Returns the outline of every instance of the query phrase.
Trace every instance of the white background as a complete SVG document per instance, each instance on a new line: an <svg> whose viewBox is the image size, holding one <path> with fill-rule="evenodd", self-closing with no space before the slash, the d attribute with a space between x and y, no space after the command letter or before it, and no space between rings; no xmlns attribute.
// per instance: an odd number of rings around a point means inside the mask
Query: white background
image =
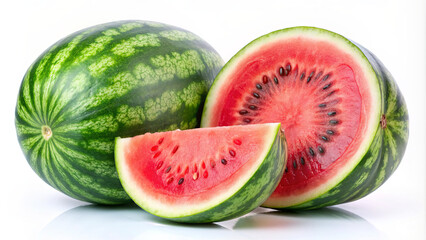
<svg viewBox="0 0 426 240"><path fill-rule="evenodd" d="M158 1L88 1L50 1L9 1L7 5L0 3L0 27L1 111L1 156L0 239L153 239L208 239L212 238L255 239L283 239L295 237L301 239L426 239L425 181L426 113L425 101L426 51L426 3L420 0L362 0L352 1L330 0L314 1ZM125 19L153 20L178 26L194 32L212 45L226 61L251 40L277 29L300 25L318 26L337 32L365 46L379 57L395 77L407 101L410 117L410 139L404 159L394 175L379 189L363 199L324 210L297 214L285 213L261 213L266 210L259 208L255 212L242 218L217 224L197 226L181 226L158 219L137 208L120 207L106 208L93 206L79 207L87 204L70 198L48 186L31 170L19 148L14 127L14 109L21 79L29 66L42 51L61 38L77 30L100 23Z"/></svg>

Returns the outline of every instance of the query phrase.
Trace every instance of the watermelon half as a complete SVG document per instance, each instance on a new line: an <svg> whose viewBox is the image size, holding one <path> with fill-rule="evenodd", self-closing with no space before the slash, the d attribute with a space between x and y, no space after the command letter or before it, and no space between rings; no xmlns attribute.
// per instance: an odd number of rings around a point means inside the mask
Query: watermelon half
<svg viewBox="0 0 426 240"><path fill-rule="evenodd" d="M321 207L356 200L375 190L395 171L403 156L408 138L408 112L403 98L392 76L379 60L368 50L338 34L322 29L310 27L294 27L273 32L255 40L238 52L225 66L216 78L206 100L201 125L205 127L254 124L268 122L281 122L288 141L288 159L284 175L278 187L264 205L273 208L296 208L305 209Z"/></svg>
<svg viewBox="0 0 426 240"><path fill-rule="evenodd" d="M282 176L286 159L286 143L278 122L255 125L197 129L156 133L148 133L130 138L117 138L115 148L115 156L118 173L123 186L130 197L140 206L147 211L158 216L180 222L202 223L207 222L221 221L237 217L249 212L263 203L275 189Z"/></svg>

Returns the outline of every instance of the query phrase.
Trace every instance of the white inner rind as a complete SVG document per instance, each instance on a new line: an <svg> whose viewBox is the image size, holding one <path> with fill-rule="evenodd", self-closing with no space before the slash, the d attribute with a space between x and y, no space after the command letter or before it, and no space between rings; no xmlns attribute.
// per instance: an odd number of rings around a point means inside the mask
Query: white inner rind
<svg viewBox="0 0 426 240"><path fill-rule="evenodd" d="M316 41L323 41L330 42L341 51L350 55L360 67L364 74L363 78L366 82L367 88L369 91L371 102L363 102L361 106L370 106L370 113L368 114L366 109L361 109L361 115L369 117L366 121L365 129L360 129L357 133L357 137L364 137L357 150L347 162L344 166L339 169L323 183L301 194L292 195L281 198L268 199L264 205L279 208L293 206L309 201L326 192L335 186L345 178L357 165L368 150L375 136L378 129L381 113L382 98L381 100L379 81L369 61L359 48L347 39L340 35L326 30L309 27L296 27L277 31L263 36L251 42L236 54L223 68L216 78L206 99L202 118L201 127L212 127L211 119L212 111L216 108L215 103L215 99L220 98L219 93L223 93L225 89L231 88L232 82L227 80L234 73L234 68L239 66L248 60L244 56L249 56L263 46L283 39L300 38L310 38Z"/></svg>
<svg viewBox="0 0 426 240"><path fill-rule="evenodd" d="M215 197L201 202L192 202L184 204L172 204L168 202L159 194L155 195L151 194L153 191L145 191L145 189L140 187L140 183L133 177L126 163L126 153L128 144L131 142L131 138L117 138L115 148L115 161L120 180L125 190L134 201L134 202L147 211L158 216L168 218L176 218L195 215L210 209L224 202L240 190L251 178L259 168L270 151L280 129L280 123L268 123L268 130L264 133L263 142L263 151L258 154L256 159L248 171L244 174L240 176L239 181L235 182L232 187L224 191L220 194L215 195Z"/></svg>

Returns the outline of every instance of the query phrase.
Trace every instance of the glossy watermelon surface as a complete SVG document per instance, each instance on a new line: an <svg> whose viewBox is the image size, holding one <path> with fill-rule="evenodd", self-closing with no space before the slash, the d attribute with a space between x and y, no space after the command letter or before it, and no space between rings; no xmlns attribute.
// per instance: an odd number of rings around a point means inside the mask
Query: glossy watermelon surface
<svg viewBox="0 0 426 240"><path fill-rule="evenodd" d="M115 153L116 164L120 179L129 196L141 207L152 214L178 222L201 223L221 221L237 217L249 212L264 202L274 190L282 176L286 159L286 143L278 122L254 125L192 129L183 131L173 131L141 135L129 138L117 138Z"/></svg>
<svg viewBox="0 0 426 240"><path fill-rule="evenodd" d="M256 124L267 122L281 122L288 142L288 160L282 180L272 195L263 205L272 208L290 208L305 209L318 208L359 199L377 189L395 171L403 156L408 138L408 112L402 95L392 76L375 55L363 47L340 35L324 29L309 27L295 27L276 31L256 39L241 50L226 64L216 78L207 98L202 120L202 127Z"/></svg>
<svg viewBox="0 0 426 240"><path fill-rule="evenodd" d="M204 99L215 76L222 66L222 59L211 46L195 34L180 28L160 23L145 21L120 21L94 26L74 33L57 42L49 48L30 66L22 82L16 106L16 129L19 142L29 164L42 179L55 188L74 198L89 202L105 204L115 204L130 201L118 179L114 163L114 139L119 136L127 137L149 132L192 128L198 126Z"/></svg>

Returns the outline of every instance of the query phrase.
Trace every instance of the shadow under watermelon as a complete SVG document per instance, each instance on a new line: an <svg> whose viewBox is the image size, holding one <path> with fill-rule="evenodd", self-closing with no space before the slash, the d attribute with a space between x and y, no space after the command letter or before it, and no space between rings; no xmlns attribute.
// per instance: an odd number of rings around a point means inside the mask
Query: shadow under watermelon
<svg viewBox="0 0 426 240"><path fill-rule="evenodd" d="M101 239L105 240L112 239L192 239L230 239L244 239L237 236L237 233L219 225L213 223L209 224L189 225L176 223L157 217L146 212L133 203L128 205L114 206L88 205L76 207L65 212L54 219L42 229L37 238L46 240L53 239L76 239L83 240L88 239L92 240Z"/></svg>
<svg viewBox="0 0 426 240"><path fill-rule="evenodd" d="M321 209L306 211L281 211L264 208L258 208L256 214L249 215L239 218L231 228L245 234L250 234L250 236L259 239L266 235L270 235L288 239L297 238L298 240L309 239L324 239L328 240L337 239L357 239L373 239L371 240L387 239L382 232L378 230L369 222L363 218L353 213L337 207L329 207Z"/></svg>

